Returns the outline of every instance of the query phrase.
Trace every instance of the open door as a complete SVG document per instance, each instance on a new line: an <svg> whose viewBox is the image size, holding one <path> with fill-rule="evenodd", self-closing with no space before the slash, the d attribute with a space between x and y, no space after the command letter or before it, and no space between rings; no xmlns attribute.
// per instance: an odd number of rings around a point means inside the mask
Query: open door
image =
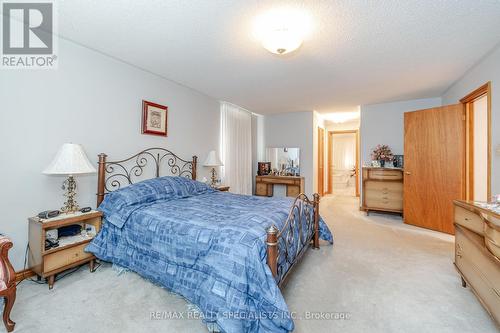
<svg viewBox="0 0 500 333"><path fill-rule="evenodd" d="M466 134L465 138L466 142L466 166L465 170L466 186L466 200L487 201L491 198L491 82L488 82L475 90L460 100L464 107L466 118Z"/></svg>
<svg viewBox="0 0 500 333"><path fill-rule="evenodd" d="M318 185L318 195L323 196L325 191L324 190L324 129L320 127L318 127L318 156L317 167L318 181L317 179Z"/></svg>
<svg viewBox="0 0 500 333"><path fill-rule="evenodd" d="M454 234L453 215L453 199L464 199L465 193L464 171L465 167L465 117L463 104L457 104L435 108L405 113L404 120L404 158L404 219L406 223L447 233Z"/></svg>

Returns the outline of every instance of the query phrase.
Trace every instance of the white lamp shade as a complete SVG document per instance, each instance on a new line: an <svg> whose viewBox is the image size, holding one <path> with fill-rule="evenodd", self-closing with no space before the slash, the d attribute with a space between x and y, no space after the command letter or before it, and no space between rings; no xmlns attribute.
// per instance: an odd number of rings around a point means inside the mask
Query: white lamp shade
<svg viewBox="0 0 500 333"><path fill-rule="evenodd" d="M210 167L223 166L223 164L220 159L218 155L215 150L211 150L213 151L210 151L204 163L204 166Z"/></svg>
<svg viewBox="0 0 500 333"><path fill-rule="evenodd" d="M59 175L67 175L86 174L95 173L96 170L87 157L81 145L69 143L65 143L59 150L53 160L43 172L44 174Z"/></svg>

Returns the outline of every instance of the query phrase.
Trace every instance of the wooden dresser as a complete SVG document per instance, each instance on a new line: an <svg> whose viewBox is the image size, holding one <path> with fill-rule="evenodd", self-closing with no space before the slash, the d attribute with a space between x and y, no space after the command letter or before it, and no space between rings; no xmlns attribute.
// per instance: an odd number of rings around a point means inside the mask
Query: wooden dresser
<svg viewBox="0 0 500 333"><path fill-rule="evenodd" d="M262 196L267 196L272 197L274 192L274 185L277 184L286 186L286 196L295 197L304 192L304 177L292 176L282 176L266 175L264 176L256 176L256 191L255 195Z"/></svg>
<svg viewBox="0 0 500 333"><path fill-rule="evenodd" d="M455 249L455 265L461 277L463 287L469 286L480 302L490 314L496 323L500 325L500 214L481 203L468 201L454 200Z"/></svg>
<svg viewBox="0 0 500 333"><path fill-rule="evenodd" d="M369 215L369 211L378 211L398 213L403 214L403 169L395 168L363 167L362 172L362 209L365 210Z"/></svg>

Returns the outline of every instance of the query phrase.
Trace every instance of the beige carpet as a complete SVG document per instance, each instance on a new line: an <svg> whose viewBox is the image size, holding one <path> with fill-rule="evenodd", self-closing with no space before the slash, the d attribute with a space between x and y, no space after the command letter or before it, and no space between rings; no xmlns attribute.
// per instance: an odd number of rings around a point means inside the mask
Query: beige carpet
<svg viewBox="0 0 500 333"><path fill-rule="evenodd" d="M398 216L380 215L366 216L357 210L357 200L350 197L325 197L321 205L322 214L335 235L335 246L322 246L319 251L309 251L286 287L284 295L290 309L303 319L295 320L297 332L497 332L496 327L469 289L462 288L459 277L453 267L453 237L404 225ZM15 332L208 332L199 319L176 319L150 320L152 311L180 311L186 316L190 308L184 300L144 280L132 272L118 275L109 265L105 265L92 275L84 268L58 281L51 292L47 286L25 281L19 286L18 297L11 318L18 323Z"/></svg>

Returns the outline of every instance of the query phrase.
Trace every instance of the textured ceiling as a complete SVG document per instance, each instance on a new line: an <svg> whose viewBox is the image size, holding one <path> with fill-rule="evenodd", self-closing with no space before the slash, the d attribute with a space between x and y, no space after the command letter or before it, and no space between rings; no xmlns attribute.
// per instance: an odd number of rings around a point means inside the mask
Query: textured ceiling
<svg viewBox="0 0 500 333"><path fill-rule="evenodd" d="M398 100L438 96L500 41L500 1L464 0L394 0L297 1L217 0L144 1L132 0L58 1L60 35L197 90L215 98L241 105L255 112L264 113L309 110L328 112L353 109L356 105ZM284 4L304 7L312 17L314 24L313 31L298 51L284 57L271 54L251 37L252 19L267 9Z"/></svg>

